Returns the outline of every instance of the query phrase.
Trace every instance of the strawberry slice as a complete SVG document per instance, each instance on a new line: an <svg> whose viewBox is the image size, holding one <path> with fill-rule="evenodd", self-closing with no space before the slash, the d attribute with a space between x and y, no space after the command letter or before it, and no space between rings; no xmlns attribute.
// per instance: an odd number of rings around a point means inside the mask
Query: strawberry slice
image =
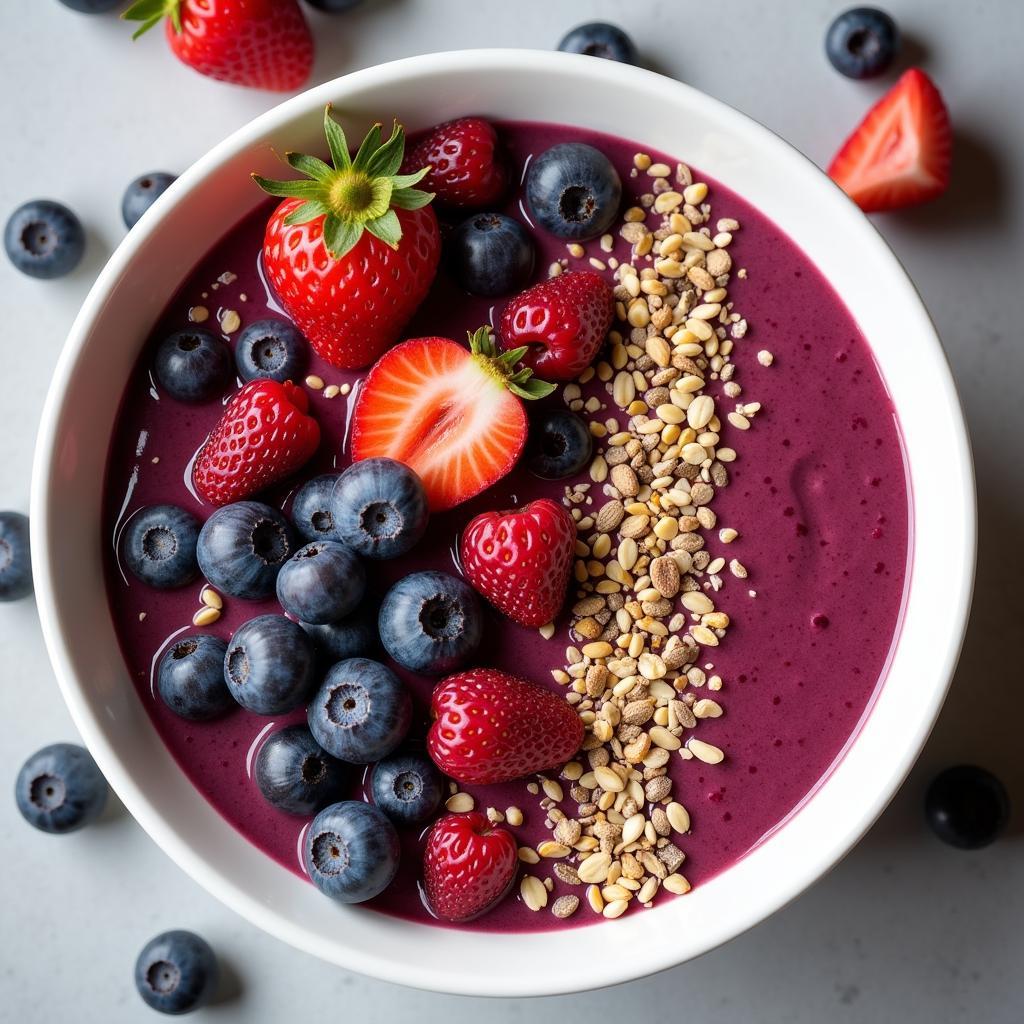
<svg viewBox="0 0 1024 1024"><path fill-rule="evenodd" d="M866 212L891 210L927 202L941 195L949 184L952 147L952 131L948 112L939 90L923 71L913 68L904 73L893 88L875 104L836 155L828 169L829 176Z"/></svg>
<svg viewBox="0 0 1024 1024"><path fill-rule="evenodd" d="M360 390L352 420L352 454L355 461L372 457L387 457L405 463L417 473L425 486L431 511L446 510L478 494L508 473L520 456L527 437L527 417L520 398L534 399L550 394L554 386L534 379L529 369L512 370L526 350L521 348L499 355L487 327L471 334L469 349L448 338L428 337L408 340L386 353L373 367Z"/></svg>

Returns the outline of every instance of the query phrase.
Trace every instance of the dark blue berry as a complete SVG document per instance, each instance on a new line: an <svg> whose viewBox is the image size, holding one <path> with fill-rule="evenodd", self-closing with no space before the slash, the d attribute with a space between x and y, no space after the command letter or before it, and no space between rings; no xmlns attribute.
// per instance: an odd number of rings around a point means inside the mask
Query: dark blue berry
<svg viewBox="0 0 1024 1024"><path fill-rule="evenodd" d="M622 29L612 24L601 22L593 22L579 25L563 37L558 46L559 51L589 55L632 65L638 64L638 56L635 43Z"/></svg>
<svg viewBox="0 0 1024 1024"><path fill-rule="evenodd" d="M963 849L977 849L991 844L1006 828L1010 814L1010 800L1004 784L996 777L984 769L969 764L946 769L931 782L926 795L925 810L928 823L939 838L950 845Z"/></svg>
<svg viewBox="0 0 1024 1024"><path fill-rule="evenodd" d="M429 757L422 754L396 754L378 763L374 769L372 779L372 791L375 804L398 825L413 825L423 823L433 816L440 805L444 792L444 779Z"/></svg>
<svg viewBox="0 0 1024 1024"><path fill-rule="evenodd" d="M379 634L387 653L398 663L411 671L438 674L451 672L463 665L479 646L483 629L483 616L479 599L470 586L460 579L439 571L425 571L412 574L397 582L388 592L382 604L378 619Z"/></svg>
<svg viewBox="0 0 1024 1024"><path fill-rule="evenodd" d="M103 13L111 11L122 4L124 0L59 0L63 5L73 10L84 13Z"/></svg>
<svg viewBox="0 0 1024 1024"><path fill-rule="evenodd" d="M241 333L235 348L235 361L239 376L246 382L258 379L270 379L281 382L300 380L308 363L308 350L306 341L298 330L289 322L272 319L265 319L249 324Z"/></svg>
<svg viewBox="0 0 1024 1024"><path fill-rule="evenodd" d="M158 667L156 686L162 700L171 711L182 718L194 721L210 720L237 706L225 680L224 664L227 645L221 638L207 634L197 634L179 639L163 654Z"/></svg>
<svg viewBox="0 0 1024 1024"><path fill-rule="evenodd" d="M343 761L359 764L373 763L388 755L403 741L411 723L412 707L409 692L393 671L380 663L363 658L353 658L338 663L330 669L308 708L309 727L315 739L329 754Z"/></svg>
<svg viewBox="0 0 1024 1024"><path fill-rule="evenodd" d="M33 591L33 583L30 550L30 530L28 518L21 513L10 511L0 512L0 602L13 601L28 596Z"/></svg>
<svg viewBox="0 0 1024 1024"><path fill-rule="evenodd" d="M339 621L354 611L362 600L366 590L366 577L361 561L346 545L336 541L315 541L299 549L281 569L276 582L277 598L286 612L305 622L320 624Z"/></svg>
<svg viewBox="0 0 1024 1024"><path fill-rule="evenodd" d="M327 13L341 13L349 11L362 4L364 0L306 0L311 6Z"/></svg>
<svg viewBox="0 0 1024 1024"><path fill-rule="evenodd" d="M75 744L57 743L43 748L31 756L22 766L16 780L15 793L18 809L27 822L39 830L55 834L72 832L89 824L99 816L105 806L108 790L106 781L87 750Z"/></svg>
<svg viewBox="0 0 1024 1024"><path fill-rule="evenodd" d="M305 703L315 684L315 658L312 643L299 625L283 616L270 614L251 619L237 629L227 647L223 668L225 680L235 700L243 707L259 715L283 714Z"/></svg>
<svg viewBox="0 0 1024 1024"><path fill-rule="evenodd" d="M232 363L230 350L223 340L210 332L199 328L188 328L173 333L161 342L155 356L154 371L157 382L173 398L186 403L201 403L220 396L229 382Z"/></svg>
<svg viewBox="0 0 1024 1024"><path fill-rule="evenodd" d="M203 526L199 536L197 552L199 566L209 582L224 594L250 600L261 600L274 595L277 576L296 548L293 529L280 511L262 503L245 501L227 505L215 511Z"/></svg>
<svg viewBox="0 0 1024 1024"><path fill-rule="evenodd" d="M340 474L325 474L313 478L305 483L295 492L291 508L291 517L296 530L303 539L308 542L320 540L336 540L340 539L334 520L332 495Z"/></svg>
<svg viewBox="0 0 1024 1024"><path fill-rule="evenodd" d="M303 852L305 865L311 880L321 892L335 900L345 903L360 903L377 896L389 886L397 873L400 856L400 845L397 831L389 819L377 808L361 801L345 801L328 806L316 816L306 834Z"/></svg>
<svg viewBox="0 0 1024 1024"><path fill-rule="evenodd" d="M198 576L197 547L200 530L198 520L184 509L169 504L144 507L129 520L123 532L122 541L123 560L129 571L141 581L157 589L170 589L189 583Z"/></svg>
<svg viewBox="0 0 1024 1024"><path fill-rule="evenodd" d="M216 957L210 946L199 936L186 930L172 930L161 934L150 940L139 954L135 967L135 985L144 1002L155 1011L170 1015L185 1014L201 1007L212 999L217 989L219 973Z"/></svg>
<svg viewBox="0 0 1024 1024"><path fill-rule="evenodd" d="M842 12L830 25L826 35L825 48L828 59L835 69L847 77L855 79L866 79L880 76L890 67L900 48L900 33L892 17L882 10L869 7L859 7Z"/></svg>
<svg viewBox="0 0 1024 1024"><path fill-rule="evenodd" d="M132 181L126 189L122 201L121 211L126 228L131 229L161 194L176 180L175 176L164 172L152 172L140 176Z"/></svg>
<svg viewBox="0 0 1024 1024"><path fill-rule="evenodd" d="M255 762L255 780L262 795L271 805L289 814L311 816L324 807L343 799L346 787L346 775L343 765L329 755L315 740L306 725L293 725L275 732L261 746Z"/></svg>
<svg viewBox="0 0 1024 1024"><path fill-rule="evenodd" d="M426 493L418 474L404 464L388 458L376 457L354 463L343 472L335 484L332 501L333 521L339 537L362 556L375 559L390 559L406 554L419 541L426 529L429 515Z"/></svg>
<svg viewBox="0 0 1024 1024"><path fill-rule="evenodd" d="M593 444L591 434L586 424L577 414L564 410L553 410L538 416L532 420L527 450L527 465L531 472L543 479L557 480L576 475L590 464Z"/></svg>
<svg viewBox="0 0 1024 1024"><path fill-rule="evenodd" d="M317 650L327 664L353 657L372 657L377 651L378 645L376 613L370 611L364 606L346 618L338 622L324 624L300 623L312 640Z"/></svg>
<svg viewBox="0 0 1024 1024"><path fill-rule="evenodd" d="M475 295L489 297L508 295L521 290L528 281L533 271L535 258L533 242L526 228L516 220L498 213L481 213L470 217L457 227L449 239L448 251L453 274L465 290Z"/></svg>
<svg viewBox="0 0 1024 1024"><path fill-rule="evenodd" d="M21 205L8 219L4 234L5 249L13 265L24 274L41 279L54 279L70 273L79 263L85 250L85 234L81 223L73 212L62 204L47 200L37 200Z"/></svg>
<svg viewBox="0 0 1024 1024"><path fill-rule="evenodd" d="M604 233L616 218L621 199L622 189L619 175L606 156L594 147L581 143L562 143L548 149L531 162L527 175L526 194L529 207L539 225L559 238L578 240L590 239Z"/></svg>

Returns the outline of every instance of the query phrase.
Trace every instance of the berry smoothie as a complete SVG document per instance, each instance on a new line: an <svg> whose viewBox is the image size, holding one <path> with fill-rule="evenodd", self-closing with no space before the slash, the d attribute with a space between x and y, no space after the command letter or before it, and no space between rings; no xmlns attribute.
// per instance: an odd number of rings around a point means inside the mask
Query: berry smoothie
<svg viewBox="0 0 1024 1024"><path fill-rule="evenodd" d="M704 647L688 671L687 689L706 710L696 735L725 758L670 756L671 796L689 811L690 831L671 839L686 855L680 870L695 887L727 868L786 823L844 754L884 680L900 621L909 551L910 502L898 421L868 345L848 311L815 267L782 230L734 193L694 172L692 180L707 182L713 217L738 221L727 244L733 263L728 295L743 316L729 329L741 395L716 373L708 386L723 410L738 410L722 424L722 442L737 454L714 498L715 525L703 530L705 582L716 606L729 614L728 635ZM281 606L226 597L220 619L201 630L193 624L203 583L161 592L133 579L117 555L124 524L144 505L178 504L203 521L211 512L191 486L191 461L222 413L221 401L187 406L160 392L151 373L154 347L171 332L200 323L234 345L240 325L283 314L261 271L261 246L272 203L263 203L208 250L159 318L129 380L109 453L104 538L110 606L131 678L162 740L197 788L242 834L289 870L304 873L300 847L309 821L274 809L263 800L253 781L253 758L270 732L305 719L304 709L267 719L240 708L207 723L178 719L154 693L155 665L171 640L202 630L227 639L244 621ZM482 511L517 507L542 496L574 504L577 521L598 511L604 483L585 470L574 480L541 480L521 465L476 499L431 517L427 533L409 556L367 564L370 597L377 602L395 580L426 567L458 574L458 537L471 518ZM571 607L594 591L575 582L552 636L516 625L489 608L478 664L505 669L566 695L567 646L582 646ZM349 420L366 371L340 372L311 353L306 390L323 435L318 453L294 480L264 492L260 499L286 510L299 482L349 465ZM573 780L552 769L541 779L461 788L481 811L498 810L520 847L535 848L551 836L552 808L574 815ZM532 156L567 139L588 142L611 158L624 184L623 207L645 208L652 178L639 165L677 162L653 153L637 163L638 144L567 127L528 123L499 124L516 184ZM498 322L507 298L481 299L462 292L443 264L434 285L403 337L440 335L460 340L483 324ZM584 901L570 921L531 909L517 893L467 928L522 931L602 921L585 905L585 886L566 884L544 859L523 869L550 882L548 904L566 893ZM577 249L539 229L532 232L537 252L534 280L575 268L596 269L615 284L613 264L630 262L630 242L619 234L620 217L607 240ZM394 884L366 905L376 911L436 924L421 898L423 829L401 829L402 861ZM561 388L536 407L564 408L571 403L599 427L594 452L606 450L609 420L628 421L599 372L570 392ZM415 696L411 745L423 747L433 680L393 666ZM350 767L352 796L366 799L369 770ZM531 225L517 187L502 212Z"/></svg>

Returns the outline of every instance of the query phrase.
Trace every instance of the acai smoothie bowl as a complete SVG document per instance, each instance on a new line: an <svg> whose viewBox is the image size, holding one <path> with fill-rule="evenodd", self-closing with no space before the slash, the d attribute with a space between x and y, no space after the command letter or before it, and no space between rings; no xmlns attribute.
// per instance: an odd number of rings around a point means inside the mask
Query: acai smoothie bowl
<svg viewBox="0 0 1024 1024"><path fill-rule="evenodd" d="M562 53L479 51L421 57L359 72L299 96L242 129L184 174L122 243L87 300L61 358L43 419L35 473L33 557L45 634L64 694L86 741L125 805L169 855L216 895L274 935L346 967L418 987L495 996L558 993L635 978L698 955L769 915L831 867L873 822L915 759L946 693L966 622L974 558L973 484L966 433L940 344L905 273L860 212L810 164L760 126L689 88L637 69Z"/></svg>

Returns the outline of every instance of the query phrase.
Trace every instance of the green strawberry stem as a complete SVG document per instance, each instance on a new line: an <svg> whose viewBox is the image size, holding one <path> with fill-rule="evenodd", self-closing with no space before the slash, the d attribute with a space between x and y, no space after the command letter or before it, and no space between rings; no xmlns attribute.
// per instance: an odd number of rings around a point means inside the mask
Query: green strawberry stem
<svg viewBox="0 0 1024 1024"><path fill-rule="evenodd" d="M142 23L133 35L133 39L137 39L146 32L167 17L171 19L175 32L180 34L182 30L180 12L181 0L136 0L121 16L124 20Z"/></svg>
<svg viewBox="0 0 1024 1024"><path fill-rule="evenodd" d="M346 137L340 125L333 119L329 104L325 111L324 128L333 166L315 157L297 153L286 153L287 163L306 178L286 181L270 180L253 173L253 179L261 189L276 197L302 199L303 203L286 218L285 223L290 225L306 223L319 217L324 217L323 235L326 248L332 257L339 260L352 249L366 231L396 250L403 234L395 209L416 210L430 204L434 194L413 188L427 174L429 167L407 175L399 174L405 147L405 130L395 121L390 138L383 142L381 124L375 124L363 140L354 158L350 154Z"/></svg>
<svg viewBox="0 0 1024 1024"><path fill-rule="evenodd" d="M545 397L556 390L556 385L535 378L531 369L525 367L515 370L515 365L528 353L528 347L524 346L504 352L500 351L495 343L489 326L483 326L476 331L467 333L472 357L492 376L511 392L523 399L534 400Z"/></svg>

